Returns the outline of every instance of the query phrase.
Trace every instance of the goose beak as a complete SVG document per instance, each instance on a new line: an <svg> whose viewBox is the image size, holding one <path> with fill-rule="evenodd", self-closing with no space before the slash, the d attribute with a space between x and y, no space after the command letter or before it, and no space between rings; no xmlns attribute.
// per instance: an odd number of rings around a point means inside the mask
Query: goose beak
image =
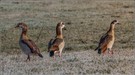
<svg viewBox="0 0 135 75"><path fill-rule="evenodd" d="M118 20L116 24L118 24L119 26L120 22Z"/></svg>
<svg viewBox="0 0 135 75"><path fill-rule="evenodd" d="M15 27L11 28L11 31L14 32L17 28L18 27Z"/></svg>
<svg viewBox="0 0 135 75"><path fill-rule="evenodd" d="M64 26L63 30L67 30Z"/></svg>
<svg viewBox="0 0 135 75"><path fill-rule="evenodd" d="M117 24L119 25L122 24L118 22Z"/></svg>
<svg viewBox="0 0 135 75"><path fill-rule="evenodd" d="M63 27L64 25L63 30L67 30L64 24Z"/></svg>
<svg viewBox="0 0 135 75"><path fill-rule="evenodd" d="M18 25L14 27L16 28L15 29L19 27Z"/></svg>

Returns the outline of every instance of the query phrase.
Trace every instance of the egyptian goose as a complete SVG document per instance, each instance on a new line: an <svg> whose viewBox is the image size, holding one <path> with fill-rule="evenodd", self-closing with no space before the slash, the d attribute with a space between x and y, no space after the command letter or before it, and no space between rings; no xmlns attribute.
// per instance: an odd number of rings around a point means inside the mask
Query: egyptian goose
<svg viewBox="0 0 135 75"><path fill-rule="evenodd" d="M94 50L98 50L98 52L99 54L104 53L105 55L105 51L108 50L108 54L109 53L113 54L113 51L111 49L114 43L115 37L114 32L115 34L114 29L115 25L120 23L116 20L115 20L111 22L110 27L106 34L103 35L100 39L100 41L98 47Z"/></svg>
<svg viewBox="0 0 135 75"><path fill-rule="evenodd" d="M48 44L48 50L50 57L54 57L55 59L54 54L59 53L59 57L61 57L61 54L65 44L62 33L62 30L63 28L66 29L64 28L65 26L63 22L61 22L57 24L56 29L56 35L55 39L51 39Z"/></svg>
<svg viewBox="0 0 135 75"><path fill-rule="evenodd" d="M30 62L30 54L35 54L42 58L43 58L42 54L41 54L39 49L35 43L34 44L34 40L33 42L32 40L28 38L27 33L28 28L26 24L24 23L18 23L16 27L14 28L21 28L22 32L20 37L19 44L23 52L28 56L26 60L26 61L29 60Z"/></svg>

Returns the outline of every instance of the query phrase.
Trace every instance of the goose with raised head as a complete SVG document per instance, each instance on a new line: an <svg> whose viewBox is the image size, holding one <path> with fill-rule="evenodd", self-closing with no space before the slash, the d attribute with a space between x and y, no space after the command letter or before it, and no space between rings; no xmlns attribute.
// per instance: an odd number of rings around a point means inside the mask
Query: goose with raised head
<svg viewBox="0 0 135 75"><path fill-rule="evenodd" d="M19 39L19 44L23 52L28 56L26 60L26 61L29 60L30 62L30 54L35 54L42 58L43 58L43 55L41 54L39 49L35 43L35 42L28 38L27 34L28 28L28 26L24 23L18 23L16 27L14 28L19 28L23 31L21 31L20 41Z"/></svg>
<svg viewBox="0 0 135 75"><path fill-rule="evenodd" d="M95 50L99 50L98 51L99 54L104 53L104 55L107 49L109 51L107 52L113 54L112 46L113 46L115 39L115 34L114 29L116 24L120 24L119 23L117 20L113 20L110 25L110 27L106 34L103 35L100 39L98 46Z"/></svg>
<svg viewBox="0 0 135 75"><path fill-rule="evenodd" d="M62 51L65 45L64 38L63 39L62 29L66 27L65 26L63 22L61 22L57 24L56 29L56 35L55 39L51 39L48 44L48 49L50 57L54 57L54 54L59 53L60 58L61 57Z"/></svg>

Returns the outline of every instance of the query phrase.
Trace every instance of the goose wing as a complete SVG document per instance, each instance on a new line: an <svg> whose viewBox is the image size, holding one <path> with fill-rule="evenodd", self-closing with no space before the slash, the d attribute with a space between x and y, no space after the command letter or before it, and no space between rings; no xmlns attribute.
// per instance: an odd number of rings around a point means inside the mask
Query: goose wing
<svg viewBox="0 0 135 75"><path fill-rule="evenodd" d="M39 53L40 52L38 47L37 46L34 42L35 41L33 41L29 39L27 40L20 40L29 47L32 53Z"/></svg>
<svg viewBox="0 0 135 75"><path fill-rule="evenodd" d="M106 34L102 36L100 40L99 45L100 47L98 48L102 48L106 46L107 46L107 45L112 39L112 35L110 35Z"/></svg>
<svg viewBox="0 0 135 75"><path fill-rule="evenodd" d="M57 38L53 41L51 48L49 49L55 51L59 50L59 46L63 41L63 39Z"/></svg>

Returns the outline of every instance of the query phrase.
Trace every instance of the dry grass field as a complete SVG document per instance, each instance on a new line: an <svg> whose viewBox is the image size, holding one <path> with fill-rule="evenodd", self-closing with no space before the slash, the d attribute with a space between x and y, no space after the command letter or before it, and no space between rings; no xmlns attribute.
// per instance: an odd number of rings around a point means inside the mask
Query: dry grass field
<svg viewBox="0 0 135 75"><path fill-rule="evenodd" d="M0 75L134 75L134 67L135 61L134 57L135 53L133 44L134 42L134 28L135 22L134 18L135 10L135 0L0 0L0 39L1 37L0 44ZM29 26L28 35L32 39L34 40L42 52L44 58L42 59L38 57L34 56L30 57L33 59L29 62L24 62L27 56L22 53L18 44L18 42L20 35L20 29L13 30L17 23L24 22ZM55 30L56 24L61 21L64 21L67 30L64 30L63 32L65 39L66 45L63 51L63 55L62 60L58 57L55 61L48 56L47 50L47 46L48 42L51 38L55 37ZM97 47L100 37L108 30L111 20L117 19L122 24L115 26L115 32L116 38L114 46L113 45L114 55L112 56L107 55L105 56L99 55L93 50ZM37 42L36 39L40 36ZM39 36L40 31L41 31L41 35Z"/></svg>

